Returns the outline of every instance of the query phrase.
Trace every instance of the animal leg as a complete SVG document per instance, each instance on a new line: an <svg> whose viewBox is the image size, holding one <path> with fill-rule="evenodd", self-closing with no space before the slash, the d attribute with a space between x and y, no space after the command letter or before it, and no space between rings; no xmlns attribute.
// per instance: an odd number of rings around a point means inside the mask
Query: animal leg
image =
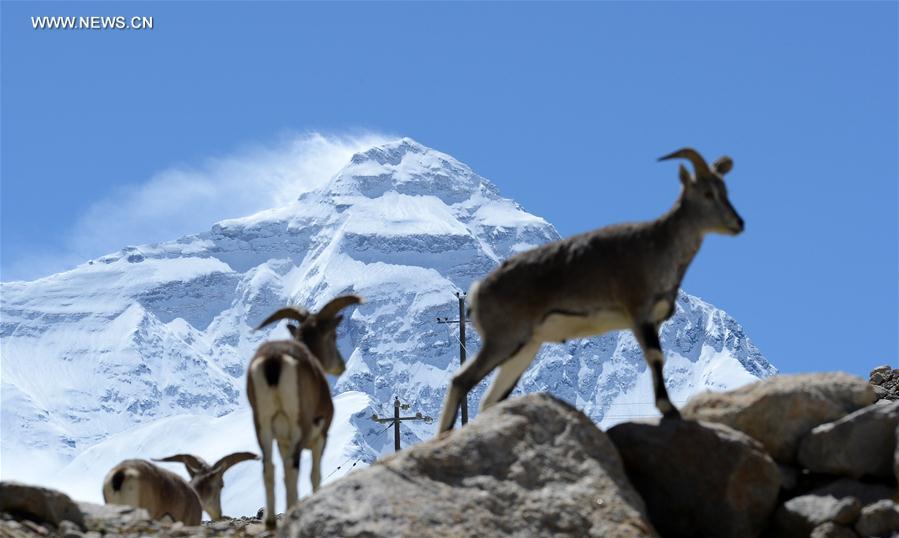
<svg viewBox="0 0 899 538"><path fill-rule="evenodd" d="M670 400L665 386L663 374L664 357L658 335L658 329L654 323L645 322L637 325L634 329L634 333L642 349L644 357L651 369L653 378L655 402L657 408L665 418L674 419L680 419L680 413Z"/></svg>
<svg viewBox="0 0 899 538"><path fill-rule="evenodd" d="M311 451L312 453L312 461L311 480L313 493L317 492L320 487L321 481L321 460L324 448L326 444L326 438L324 435L320 435L317 440L313 443Z"/></svg>
<svg viewBox="0 0 899 538"><path fill-rule="evenodd" d="M300 451L299 441L294 442L290 439L278 439L278 444L282 462L284 469L284 479L286 494L286 511L289 511L296 503L298 499L298 478L300 462Z"/></svg>
<svg viewBox="0 0 899 538"><path fill-rule="evenodd" d="M514 388L522 374L532 362L542 342L533 340L521 348L507 361L500 366L498 374L479 405L482 411L490 407L496 403L507 398Z"/></svg>
<svg viewBox="0 0 899 538"><path fill-rule="evenodd" d="M440 418L438 434L448 431L452 428L455 422L461 400L479 382L490 373L493 369L515 353L522 346L498 346L490 340L486 340L483 346L474 358L466 362L453 377L445 399Z"/></svg>
<svg viewBox="0 0 899 538"><path fill-rule="evenodd" d="M267 528L272 529L276 528L275 510L274 477L272 437L270 426L267 423L257 432L257 436L262 454L263 466L263 475L265 490L265 502L264 521Z"/></svg>

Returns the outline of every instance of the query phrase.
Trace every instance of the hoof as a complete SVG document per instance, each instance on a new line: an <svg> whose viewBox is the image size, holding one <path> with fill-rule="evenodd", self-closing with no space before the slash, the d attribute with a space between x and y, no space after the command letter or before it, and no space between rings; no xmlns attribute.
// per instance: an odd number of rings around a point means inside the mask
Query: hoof
<svg viewBox="0 0 899 538"><path fill-rule="evenodd" d="M678 409L672 406L668 411L663 413L663 420L681 420L682 417Z"/></svg>
<svg viewBox="0 0 899 538"><path fill-rule="evenodd" d="M273 518L269 519L265 519L265 525L266 529L271 530L275 530L277 526L276 520Z"/></svg>
<svg viewBox="0 0 899 538"><path fill-rule="evenodd" d="M656 406L663 416L664 419L680 419L681 417L680 413L677 408L673 405L667 397L663 399L656 399Z"/></svg>

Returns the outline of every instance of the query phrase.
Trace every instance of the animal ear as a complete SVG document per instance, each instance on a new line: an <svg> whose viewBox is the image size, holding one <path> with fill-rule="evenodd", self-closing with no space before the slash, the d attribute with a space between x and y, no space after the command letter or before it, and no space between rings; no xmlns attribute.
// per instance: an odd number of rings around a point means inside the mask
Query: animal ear
<svg viewBox="0 0 899 538"><path fill-rule="evenodd" d="M713 168L717 174L722 176L728 173L732 169L733 165L733 161L730 157L726 156L722 156L713 163Z"/></svg>
<svg viewBox="0 0 899 538"><path fill-rule="evenodd" d="M680 181L684 187L684 188L688 188L693 181L692 177L686 168L682 163L679 167L679 177Z"/></svg>

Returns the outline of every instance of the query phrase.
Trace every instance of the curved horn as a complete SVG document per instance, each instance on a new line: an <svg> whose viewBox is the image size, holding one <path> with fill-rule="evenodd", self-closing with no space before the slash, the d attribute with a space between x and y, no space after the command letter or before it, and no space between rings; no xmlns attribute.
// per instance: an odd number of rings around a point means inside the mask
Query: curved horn
<svg viewBox="0 0 899 538"><path fill-rule="evenodd" d="M223 457L213 464L212 469L217 472L223 473L228 470L231 466L244 461L253 460L257 460L260 458L256 454L249 452L236 452Z"/></svg>
<svg viewBox="0 0 899 538"><path fill-rule="evenodd" d="M336 298L327 303L319 312L318 316L325 319L334 318L340 310L354 304L360 304L364 302L364 300L361 296L355 295L345 295Z"/></svg>
<svg viewBox="0 0 899 538"><path fill-rule="evenodd" d="M677 158L687 159L693 164L694 170L697 176L707 176L712 174L709 167L703 157L698 152L691 148L683 148L672 153L659 158L659 161Z"/></svg>
<svg viewBox="0 0 899 538"><path fill-rule="evenodd" d="M306 309L299 307L284 307L275 312L258 325L255 330L258 330L269 324L282 319L292 319L302 323L309 315L309 313Z"/></svg>
<svg viewBox="0 0 899 538"><path fill-rule="evenodd" d="M159 462L178 462L183 463L186 467L190 476L193 478L196 474L207 471L210 467L203 459L193 455L187 454L178 454L171 456L152 460Z"/></svg>

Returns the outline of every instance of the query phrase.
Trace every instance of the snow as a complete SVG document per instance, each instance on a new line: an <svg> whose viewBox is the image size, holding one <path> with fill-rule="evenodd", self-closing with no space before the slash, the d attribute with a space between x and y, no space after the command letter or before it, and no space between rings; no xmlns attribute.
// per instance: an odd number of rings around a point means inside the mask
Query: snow
<svg viewBox="0 0 899 538"><path fill-rule="evenodd" d="M57 468L49 478L43 469L38 474L28 465L11 466L4 471L4 480L37 481L60 490L79 500L102 503L102 483L107 471L124 459L132 458L153 459L180 453L196 454L211 463L230 453L244 451L261 454L253 428L251 411L248 406L218 418L199 415L181 415L162 419L114 435L84 451L67 464ZM335 396L335 416L329 434L329 444L338 448L325 452L322 463L323 484L336 480L351 470L350 465L343 465L354 458L354 439L359 433L349 418L369 407L369 396L358 392L348 392ZM226 473L222 501L223 512L230 516L253 515L264 503L261 460L237 464ZM300 497L311 494L309 474L311 463L309 451L304 451L301 461L300 484ZM276 503L283 511L284 501L283 470L280 459L276 456ZM184 465L175 463L158 464L190 480ZM27 455L17 455L13 459L24 460Z"/></svg>
<svg viewBox="0 0 899 538"><path fill-rule="evenodd" d="M509 227L513 228L531 225L536 226L546 226L547 222L543 219L530 214L524 211L516 205L507 201L491 201L480 206L474 215L478 223L484 226L501 227Z"/></svg>
<svg viewBox="0 0 899 538"><path fill-rule="evenodd" d="M289 303L316 309L338 294L359 293L367 302L347 310L337 343L347 360L347 372L332 383L339 410L325 454L325 475L349 459L361 467L393 449L389 433L369 416L391 414L394 396L410 406L409 412L437 418L449 380L458 367L458 327L436 323L436 317L457 317L456 291L464 291L511 254L560 238L551 224L500 195L495 185L452 157L405 138L360 152L322 187L278 208L213 224L209 230L158 244L133 246L37 281L0 283L0 477L56 484L84 499L98 499L103 473L122 458L192 451L211 461L227 451L257 449L247 413L244 380L246 363L263 340L288 337L281 323L256 332L252 328L273 311ZM572 403L604 427L629 417L655 415L650 375L633 336L626 332L544 346L515 392L548 391ZM730 389L776 372L734 319L705 301L681 292L674 317L663 325L661 338L667 359L666 380L674 400L682 402L698 391ZM234 515L252 514L261 506L259 464L247 462L227 474L225 510ZM403 446L433 436L434 422L409 422L402 425ZM471 358L481 345L472 326L465 345ZM480 384L469 397L473 416L487 383ZM33 477L24 461L42 461Z"/></svg>
<svg viewBox="0 0 899 538"><path fill-rule="evenodd" d="M468 235L468 229L456 220L450 208L435 196L413 196L389 192L377 198L361 198L354 205L353 212L347 220L344 229L344 233L389 235L398 236L422 234L429 235Z"/></svg>

